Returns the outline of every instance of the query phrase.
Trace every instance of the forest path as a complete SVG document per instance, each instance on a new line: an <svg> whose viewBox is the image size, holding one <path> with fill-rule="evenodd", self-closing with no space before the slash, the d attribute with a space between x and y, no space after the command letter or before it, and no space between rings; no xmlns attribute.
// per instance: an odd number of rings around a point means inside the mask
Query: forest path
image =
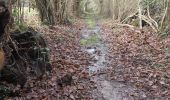
<svg viewBox="0 0 170 100"><path fill-rule="evenodd" d="M123 82L112 81L108 79L107 73L109 73L109 70L112 70L112 67L108 66L110 65L110 62L107 55L109 55L108 52L106 44L104 40L105 36L104 38L101 31L101 27L97 25L97 22L93 19L88 19L86 20L87 24L87 27L83 28L81 32L81 38L80 42L82 51L84 52L84 51L90 54L94 60L91 61L89 66L85 69L89 74L91 77L91 81L92 79L95 83L97 88L92 92L92 95L95 100L134 100L134 95L137 91L137 90L129 85L122 83ZM145 98L146 96L145 94L141 92L140 95L141 95L141 99Z"/></svg>
<svg viewBox="0 0 170 100"><path fill-rule="evenodd" d="M39 30L43 35L47 43L50 50L50 62L53 68L50 74L44 76L43 79L30 79L22 91L21 97L13 98L9 100L152 100L155 98L154 100L166 100L166 98L169 98L169 70L167 70L169 67L169 51L166 49L164 49L169 46L169 41L165 40L163 44L166 44L165 48L161 49L159 49L163 43L159 39L159 38L148 31L141 34L139 30L135 30L129 29L125 27L113 26L106 22L98 22L93 19L86 19L87 24L82 20L74 25L70 26L61 25L50 27L44 27ZM161 71L158 69L154 69L159 65L163 66L166 64L167 68ZM163 50L167 50L167 52L162 53ZM161 92L161 96L159 95Z"/></svg>

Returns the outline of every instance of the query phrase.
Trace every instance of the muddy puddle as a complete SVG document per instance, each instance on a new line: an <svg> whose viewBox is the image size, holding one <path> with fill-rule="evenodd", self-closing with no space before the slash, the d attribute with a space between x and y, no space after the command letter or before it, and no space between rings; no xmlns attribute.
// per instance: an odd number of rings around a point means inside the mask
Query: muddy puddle
<svg viewBox="0 0 170 100"><path fill-rule="evenodd" d="M105 45L104 41L103 41L99 26L96 26L92 28L83 28L81 32L82 34L80 42L82 50L83 51L89 53L94 59L91 63L86 70L92 77L91 78L95 83L97 87L93 92L92 94L94 99L97 100L136 100L135 97L135 93L139 94L141 95L136 98L144 100L146 97L146 95L142 92L137 91L137 90L129 85L126 85L125 83L114 81L112 79L112 81L107 78L107 72L113 68L109 68L108 66L111 62L105 58L108 55L107 48Z"/></svg>

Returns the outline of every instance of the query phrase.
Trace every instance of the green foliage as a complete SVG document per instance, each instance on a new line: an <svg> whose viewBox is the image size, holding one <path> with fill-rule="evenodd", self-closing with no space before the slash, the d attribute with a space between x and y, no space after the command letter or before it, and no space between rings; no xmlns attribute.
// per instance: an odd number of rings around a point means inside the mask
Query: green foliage
<svg viewBox="0 0 170 100"><path fill-rule="evenodd" d="M150 5L155 3L157 1L155 0L144 0L142 1L143 5Z"/></svg>

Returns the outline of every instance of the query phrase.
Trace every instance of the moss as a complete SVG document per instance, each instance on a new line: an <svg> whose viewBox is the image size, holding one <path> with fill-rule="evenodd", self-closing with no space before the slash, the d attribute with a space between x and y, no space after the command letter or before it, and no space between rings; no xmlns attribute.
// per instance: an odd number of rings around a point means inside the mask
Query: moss
<svg viewBox="0 0 170 100"><path fill-rule="evenodd" d="M98 43L99 39L96 35L94 35L88 38L89 39L84 39L80 40L80 45L92 45Z"/></svg>
<svg viewBox="0 0 170 100"><path fill-rule="evenodd" d="M134 20L130 23L134 26L138 27L139 25L139 20L137 19Z"/></svg>
<svg viewBox="0 0 170 100"><path fill-rule="evenodd" d="M81 41L80 39L80 45L87 45L87 40L86 39L82 39Z"/></svg>
<svg viewBox="0 0 170 100"><path fill-rule="evenodd" d="M89 28L94 28L96 25L96 23L94 19L93 18L89 18L85 20L87 21L86 22Z"/></svg>

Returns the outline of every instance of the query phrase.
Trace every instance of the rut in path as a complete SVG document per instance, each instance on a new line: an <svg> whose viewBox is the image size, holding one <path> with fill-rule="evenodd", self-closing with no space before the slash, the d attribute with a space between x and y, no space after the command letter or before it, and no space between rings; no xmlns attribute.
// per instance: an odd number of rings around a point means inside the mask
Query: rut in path
<svg viewBox="0 0 170 100"><path fill-rule="evenodd" d="M132 87L123 83L115 81L112 81L107 78L107 72L112 69L108 67L110 61L106 59L108 54L107 49L107 48L103 39L101 29L100 27L95 24L97 23L93 23L93 27L87 28L87 27L82 30L81 32L82 34L80 42L82 45L82 51L84 51L90 54L94 59L91 63L86 70L86 72L87 70L90 76L91 74L91 79L94 80L95 84L97 85L97 89L94 90L92 94L93 94L93 98L97 100L134 100L134 98L133 94L137 93L136 92L140 95L138 98L139 99L145 99L146 97L146 95L142 92L137 91L135 88ZM93 22L95 22L94 20Z"/></svg>

